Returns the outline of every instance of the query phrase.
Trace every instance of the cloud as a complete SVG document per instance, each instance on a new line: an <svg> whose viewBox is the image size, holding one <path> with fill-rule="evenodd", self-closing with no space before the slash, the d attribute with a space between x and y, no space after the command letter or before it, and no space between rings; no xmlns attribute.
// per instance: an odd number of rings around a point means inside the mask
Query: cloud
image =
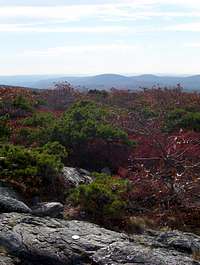
<svg viewBox="0 0 200 265"><path fill-rule="evenodd" d="M166 27L165 28L164 30L169 31L190 32L200 32L200 22L196 22L192 23L186 23L178 24Z"/></svg>
<svg viewBox="0 0 200 265"><path fill-rule="evenodd" d="M194 12L180 12L174 11L174 12L152 11L144 11L142 12L136 12L134 13L128 12L123 15L117 17L117 16L106 17L105 16L104 21L117 22L122 21L126 21L145 20L155 18L160 18L164 19L169 18L200 18L200 11Z"/></svg>
<svg viewBox="0 0 200 265"><path fill-rule="evenodd" d="M174 24L174 19L185 18L189 19L200 18L200 0L194 0L187 1L177 0L127 0L121 1L117 0L114 2L100 3L82 4L54 5L43 6L39 5L29 6L20 5L12 6L4 6L0 5L0 32L13 32L17 33L21 32L30 33L131 33L158 32L163 30L168 31L183 31L198 32L200 31L200 27L199 23ZM127 25L126 22L130 22L149 20L154 18L157 24L139 25L139 22L135 25L131 24ZM157 19L170 22L169 26L159 26ZM165 8L166 6L171 8Z"/></svg>
<svg viewBox="0 0 200 265"><path fill-rule="evenodd" d="M82 17L86 17L93 14L93 12L97 12L97 8L96 6L88 5L89 6L82 5L84 6L81 5L77 6L4 6L0 8L0 15L1 19L4 18L8 19L9 18L18 18L23 19L21 18L43 19L41 20L50 19L63 19L71 21L77 20L81 18Z"/></svg>
<svg viewBox="0 0 200 265"><path fill-rule="evenodd" d="M46 57L53 56L58 56L62 55L75 53L76 54L92 53L107 52L116 52L123 51L127 52L134 51L139 47L137 45L120 43L112 44L114 43L110 43L106 44L102 44L86 45L71 45L59 47L50 48L43 50L29 50L25 51L21 54L19 55L28 56L48 56Z"/></svg>
<svg viewBox="0 0 200 265"><path fill-rule="evenodd" d="M135 25L134 27L128 26L119 26L118 24L111 26L107 25L103 26L94 26L96 25L88 26L74 26L60 25L56 24L54 25L50 25L47 23L29 23L19 24L21 23L15 24L0 24L0 32L11 32L16 33L20 32L25 33L79 33L92 34L90 33L97 34L106 34L110 33L117 34L126 34L145 33L150 32L157 33L166 31L173 32L200 32L200 22L193 22L195 23L190 23L172 24L168 26L154 25L149 25L145 26Z"/></svg>
<svg viewBox="0 0 200 265"><path fill-rule="evenodd" d="M0 24L0 32L12 32L16 33L20 32L25 33L79 33L92 34L90 33L97 34L106 34L110 33L117 34L126 34L145 33L149 32L156 33L167 31L172 32L200 32L200 22L195 22L191 23L172 24L168 26L154 25L149 25L145 26L135 25L134 27L128 26L119 26L118 24L111 26L107 25L103 26L94 26L96 25L88 26L77 26L57 25L59 24L54 25L50 25L47 23L37 23L19 24L21 23L15 24Z"/></svg>
<svg viewBox="0 0 200 265"><path fill-rule="evenodd" d="M184 44L184 47L193 48L200 48L200 40L199 42L195 42L187 43Z"/></svg>
<svg viewBox="0 0 200 265"><path fill-rule="evenodd" d="M131 1L116 1L111 3L97 4L82 4L46 6L0 6L0 16L1 20L13 18L19 20L25 19L29 20L31 19L44 21L47 20L53 21L57 20L64 21L79 21L82 19L94 18L97 19L105 19L109 20L113 19L127 20L142 19L156 17L184 17L182 16L191 17L200 17L200 1L192 0L188 1L176 0L133 0ZM166 6L174 7L178 6L180 8L170 12L162 11L160 10ZM184 8L188 8L185 11Z"/></svg>
<svg viewBox="0 0 200 265"><path fill-rule="evenodd" d="M47 25L48 26L35 26L31 24L27 25L28 24L0 24L0 32L17 32L34 33L32 32L39 33L113 33L117 32L117 33L121 32L121 33L130 31L129 30L129 28L124 26L107 26L87 27L75 27L69 26L71 27L64 26L56 27L58 26L53 26L51 27Z"/></svg>

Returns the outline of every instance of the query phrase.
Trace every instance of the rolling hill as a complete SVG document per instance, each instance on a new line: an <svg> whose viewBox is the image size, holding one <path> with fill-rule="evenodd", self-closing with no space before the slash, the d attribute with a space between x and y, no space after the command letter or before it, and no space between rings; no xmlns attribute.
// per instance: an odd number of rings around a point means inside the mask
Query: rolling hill
<svg viewBox="0 0 200 265"><path fill-rule="evenodd" d="M128 76L113 74L100 74L102 75L90 76L84 76L80 77L74 76L56 76L54 75L50 76L46 75L40 76L41 75L29 76L0 76L0 84L7 85L23 86L27 87L36 88L46 88L53 87L55 83L59 82L66 81L70 83L75 87L83 90L88 89L109 89L113 87L121 89L137 89L141 87L145 87L149 88L155 85L171 87L175 86L180 83L184 89L195 90L200 90L200 75L189 76L185 77L181 76L161 76L148 74L135 76Z"/></svg>

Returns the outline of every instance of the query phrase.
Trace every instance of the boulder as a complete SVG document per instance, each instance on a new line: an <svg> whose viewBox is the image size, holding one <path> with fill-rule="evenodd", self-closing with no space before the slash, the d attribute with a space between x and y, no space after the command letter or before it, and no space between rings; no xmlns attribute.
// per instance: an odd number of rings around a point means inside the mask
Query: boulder
<svg viewBox="0 0 200 265"><path fill-rule="evenodd" d="M63 204L62 204L58 202L42 202L44 203L40 203L33 207L32 208L32 214L38 216L45 217L43 216L58 217L63 217L63 214L64 208Z"/></svg>
<svg viewBox="0 0 200 265"><path fill-rule="evenodd" d="M18 200L22 200L22 196L11 187L0 181L0 195L7 196L5 197L10 197Z"/></svg>
<svg viewBox="0 0 200 265"><path fill-rule="evenodd" d="M44 216L55 217L63 217L64 205L58 202L47 202L39 203L32 207L32 209L29 207L23 202L11 197L5 196L4 197L1 193L0 195L0 213L7 213L11 212L24 213L30 213L34 215L44 217Z"/></svg>
<svg viewBox="0 0 200 265"><path fill-rule="evenodd" d="M17 263L13 263L15 262L9 257L4 256L0 256L0 265L13 265Z"/></svg>
<svg viewBox="0 0 200 265"><path fill-rule="evenodd" d="M64 185L67 188L73 188L77 187L81 184L88 184L92 182L92 178L90 176L90 172L87 171L83 169L68 167L64 167L62 173L63 173Z"/></svg>
<svg viewBox="0 0 200 265"><path fill-rule="evenodd" d="M102 265L134 265L138 264L145 265L189 265L200 264L199 259L197 254L200 252L200 237L195 235L176 231L166 232L146 232L142 235L128 235L108 230L87 222L73 220L68 221L52 218L44 218L18 213L0 214L0 245L7 249L8 253L28 263L25 264L44 265L50 265L54 264L59 265L87 265L91 264ZM196 251L194 254L194 246Z"/></svg>
<svg viewBox="0 0 200 265"><path fill-rule="evenodd" d="M31 209L24 203L23 202L13 198L1 195L0 196L0 213L18 212L21 213L30 213L31 211Z"/></svg>

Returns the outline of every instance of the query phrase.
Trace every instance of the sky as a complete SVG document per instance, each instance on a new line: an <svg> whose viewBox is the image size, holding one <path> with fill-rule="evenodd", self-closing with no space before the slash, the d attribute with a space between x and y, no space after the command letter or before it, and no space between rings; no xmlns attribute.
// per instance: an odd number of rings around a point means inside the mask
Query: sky
<svg viewBox="0 0 200 265"><path fill-rule="evenodd" d="M0 0L0 75L39 74L94 74L107 73L130 74L144 73L177 74L200 74L200 0L106 0L5 0Z"/></svg>

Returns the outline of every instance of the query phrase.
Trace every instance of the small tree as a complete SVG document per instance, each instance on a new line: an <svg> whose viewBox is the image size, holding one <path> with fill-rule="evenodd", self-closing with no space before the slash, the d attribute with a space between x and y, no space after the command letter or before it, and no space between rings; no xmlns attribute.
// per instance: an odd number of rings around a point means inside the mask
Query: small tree
<svg viewBox="0 0 200 265"><path fill-rule="evenodd" d="M119 144L123 149L126 149L126 157L129 153L129 148L132 143L129 141L128 136L124 131L113 126L108 122L106 118L109 114L109 111L104 108L100 107L93 102L87 101L80 101L73 106L70 110L65 113L63 117L54 128L52 132L52 140L60 142L64 146L71 148L72 152L71 161L76 161L76 165L84 167L89 167L94 170L98 170L105 166L109 166L113 167L113 163L112 158L114 150L111 148L118 144L118 150L116 151L120 152ZM125 160L122 158L118 159L118 163Z"/></svg>

